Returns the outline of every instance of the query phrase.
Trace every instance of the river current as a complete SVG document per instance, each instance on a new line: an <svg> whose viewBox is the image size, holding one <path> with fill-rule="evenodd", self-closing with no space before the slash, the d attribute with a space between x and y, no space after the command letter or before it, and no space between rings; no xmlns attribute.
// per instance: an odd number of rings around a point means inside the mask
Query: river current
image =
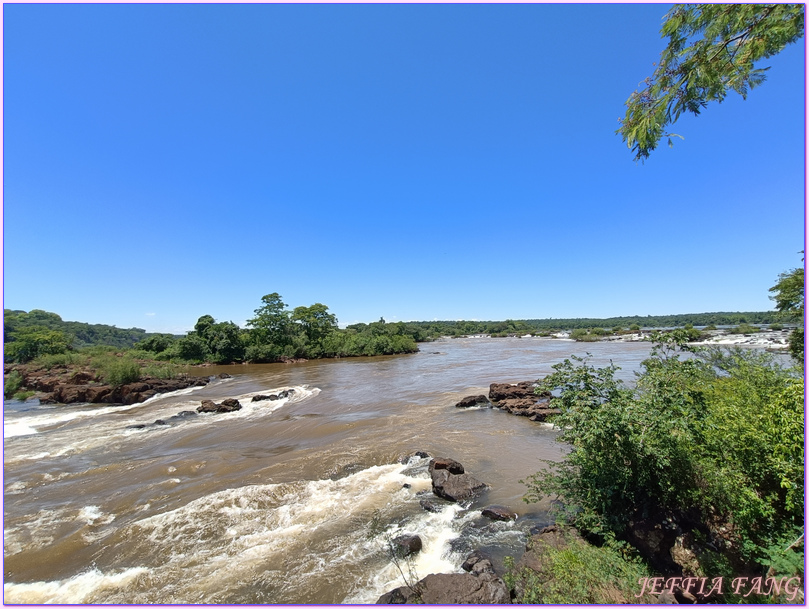
<svg viewBox="0 0 809 609"><path fill-rule="evenodd" d="M491 553L497 567L506 555L519 556L528 530L552 522L552 503L524 504L525 487L520 481L565 454L553 428L489 408L457 409L452 406L465 395L488 393L489 383L533 380L550 373L552 365L573 354L591 353L594 365L620 365L619 376L630 382L651 348L648 343L588 343L536 338L463 338L421 344L421 352L412 355L195 369L197 375L232 374L207 386L159 396L132 406L4 404L4 599L6 603L229 603L373 603L385 591L404 584L402 573L388 556L388 539L404 533L420 534L424 546L404 575L418 578L436 572L461 572L460 565L471 550L482 547ZM405 458L417 451L457 459L470 473L493 487L471 505L447 505L437 513L423 510L419 500L431 498L427 458ZM197 407L203 399L217 400L238 398L244 408L228 414L200 414L162 426L151 423ZM490 504L506 505L519 514L518 521L495 523L480 517L480 509ZM289 398L252 402L254 395L274 393L294 388Z"/></svg>

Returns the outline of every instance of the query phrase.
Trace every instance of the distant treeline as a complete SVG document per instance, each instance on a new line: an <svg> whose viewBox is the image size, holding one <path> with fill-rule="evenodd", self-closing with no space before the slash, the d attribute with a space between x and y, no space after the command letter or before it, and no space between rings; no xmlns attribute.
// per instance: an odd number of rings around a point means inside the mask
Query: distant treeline
<svg viewBox="0 0 809 609"><path fill-rule="evenodd" d="M24 311L4 310L4 361L26 362L45 356L61 355L71 351L103 346L126 351L126 358L132 358L187 363L275 362L303 358L366 356L417 352L416 337L420 331L403 323L386 323L384 319L368 324L355 324L343 329L338 328L336 317L321 303L289 310L278 294L274 293L262 297L262 306L255 310L255 317L247 321L248 328L240 328L231 321L217 321L210 315L201 316L192 330L183 336L146 332L138 327L124 330L109 326L63 321L59 315L40 310Z"/></svg>
<svg viewBox="0 0 809 609"><path fill-rule="evenodd" d="M440 336L455 336L475 334L503 335L514 334L536 334L545 333L555 330L567 330L601 328L613 330L617 328L628 329L634 326L641 328L662 328L691 326L711 326L747 324L769 324L785 321L776 311L770 312L719 312L650 316L629 316L605 318L574 318L490 321L437 321L409 322L409 325L420 329L425 336L432 338Z"/></svg>
<svg viewBox="0 0 809 609"><path fill-rule="evenodd" d="M136 328L123 329L108 325L100 324L93 324L71 321L63 321L59 314L36 309L27 312L19 310L4 309L4 343L13 342L15 334L33 329L55 331L63 333L70 346L76 349L89 346L104 345L126 348L131 347L137 342L151 336L144 329Z"/></svg>
<svg viewBox="0 0 809 609"><path fill-rule="evenodd" d="M5 361L27 361L44 354L53 354L95 346L107 346L138 351L144 357L181 362L205 362L222 363L242 361L270 362L294 358L338 357L416 352L418 343L446 336L478 334L501 336L532 334L545 335L557 330L587 330L593 337L603 334L600 329L615 333L646 328L759 324L769 324L785 320L775 312L725 312L652 316L632 316L604 318L546 319L494 321L444 321L387 323L384 319L369 324L361 323L338 329L336 317L321 303L288 310L278 293L262 297L262 305L244 329L229 321L217 321L210 315L202 315L193 329L183 336L147 332L139 328L123 329L103 324L63 321L58 314L35 309L29 312L4 309Z"/></svg>

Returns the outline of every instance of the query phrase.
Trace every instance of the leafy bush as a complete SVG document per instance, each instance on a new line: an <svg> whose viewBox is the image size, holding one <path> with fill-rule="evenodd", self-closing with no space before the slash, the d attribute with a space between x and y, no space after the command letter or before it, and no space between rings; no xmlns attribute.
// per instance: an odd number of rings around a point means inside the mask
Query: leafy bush
<svg viewBox="0 0 809 609"><path fill-rule="evenodd" d="M69 350L69 339L63 332L40 326L31 326L19 330L13 333L13 341L4 344L5 351L4 356L6 360L20 363L24 363L46 354L60 354Z"/></svg>
<svg viewBox="0 0 809 609"><path fill-rule="evenodd" d="M82 362L85 358L74 352L64 352L66 353L54 354L50 354L42 355L33 360L33 364L49 370L55 367L63 367L77 364Z"/></svg>
<svg viewBox="0 0 809 609"><path fill-rule="evenodd" d="M17 370L13 370L4 381L4 396L7 398L14 395L22 386L24 380L22 375Z"/></svg>
<svg viewBox="0 0 809 609"><path fill-rule="evenodd" d="M779 331L783 329L783 325L782 325L778 323L774 323L769 325L769 330L774 331Z"/></svg>
<svg viewBox="0 0 809 609"><path fill-rule="evenodd" d="M538 391L557 391L550 405L563 411L554 421L561 429L560 438L573 447L564 460L528 479L527 502L558 494L564 501L563 515L583 531L600 537L623 534L629 521L662 514L681 515L693 507L706 528L726 523L738 554L751 565L765 565L768 547L794 533L794 527L803 524L804 480L803 379L794 372L776 366L770 354L738 350L716 357L681 357L677 347L683 345L683 330L662 334L649 359L644 362L635 387L630 389L614 378L616 367L597 369L576 357L553 366L555 372L541 381Z"/></svg>
<svg viewBox="0 0 809 609"><path fill-rule="evenodd" d="M140 379L141 373L140 365L135 361L128 357L119 357L112 355L101 355L91 358L90 363L91 368L98 370L104 382L114 386L118 386L134 382Z"/></svg>

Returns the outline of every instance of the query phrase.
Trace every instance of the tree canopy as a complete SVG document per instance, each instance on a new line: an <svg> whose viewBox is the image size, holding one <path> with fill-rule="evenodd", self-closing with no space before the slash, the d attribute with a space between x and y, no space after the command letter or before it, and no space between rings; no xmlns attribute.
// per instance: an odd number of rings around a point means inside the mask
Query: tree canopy
<svg viewBox="0 0 809 609"><path fill-rule="evenodd" d="M671 136L683 137L666 131L685 111L697 115L712 101L722 102L731 90L746 98L750 90L765 81L766 68L756 67L756 62L776 54L804 35L804 9L802 4L678 4L666 16L660 34L669 41L652 75L644 80L642 90L633 92L626 103L627 111L618 132L635 155L635 159L646 159L664 136L671 146Z"/></svg>

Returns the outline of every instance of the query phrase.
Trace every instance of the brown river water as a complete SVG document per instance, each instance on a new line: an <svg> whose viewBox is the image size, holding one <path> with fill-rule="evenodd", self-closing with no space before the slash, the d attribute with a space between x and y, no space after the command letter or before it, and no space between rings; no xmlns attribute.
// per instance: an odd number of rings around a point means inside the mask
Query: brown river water
<svg viewBox="0 0 809 609"><path fill-rule="evenodd" d="M411 565L417 578L436 572L456 572L471 549L485 548L500 565L505 555L520 556L528 530L552 522L551 503L525 504L522 480L544 466L542 460L558 460L566 451L552 428L490 408L458 409L453 405L465 395L487 393L489 383L533 380L551 372L551 366L572 354L591 353L594 365L620 365L620 376L629 382L651 349L648 343L588 343L536 338L464 338L422 344L420 354L313 361L296 364L243 365L196 369L196 375L232 374L232 378L127 406L4 404L4 599L6 603L215 603L238 604L291 603L372 603L384 592L405 583L387 553L387 539L403 533L419 533L425 545ZM399 460L416 451L454 458L476 477L491 485L491 491L470 505L448 505L435 514L422 509L418 500L431 497L426 459ZM237 397L245 407L235 413L195 415L165 426L129 427L195 409L203 398L217 400ZM505 504L520 515L516 522L496 523L480 518L480 509L489 504ZM250 402L254 395L295 388L288 400Z"/></svg>

